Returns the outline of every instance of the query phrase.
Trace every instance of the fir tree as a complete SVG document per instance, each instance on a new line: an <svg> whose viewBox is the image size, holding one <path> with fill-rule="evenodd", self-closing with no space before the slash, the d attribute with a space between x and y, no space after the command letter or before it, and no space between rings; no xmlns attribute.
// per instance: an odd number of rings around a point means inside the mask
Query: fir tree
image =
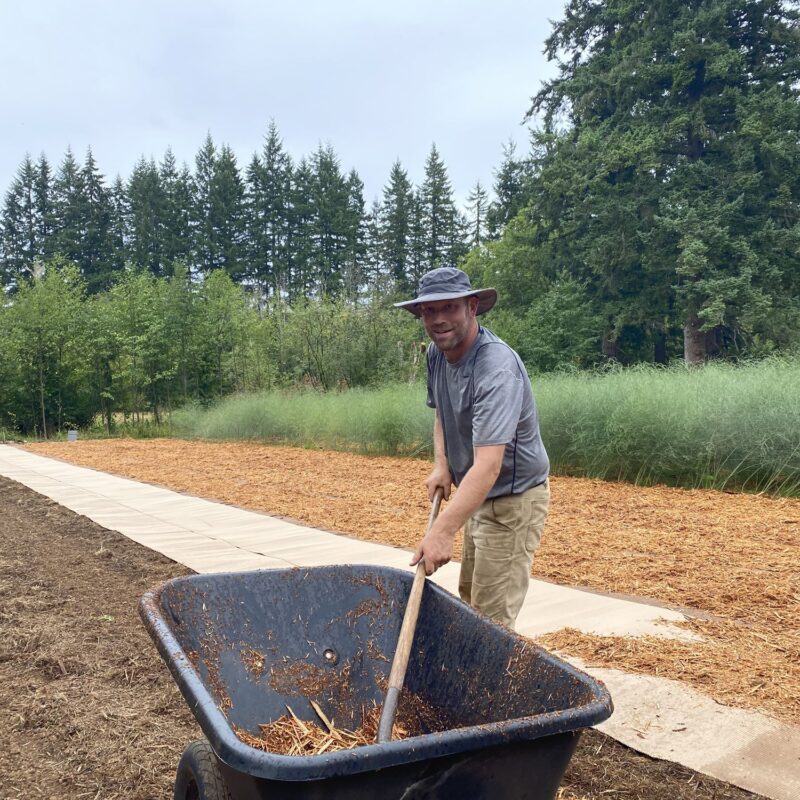
<svg viewBox="0 0 800 800"><path fill-rule="evenodd" d="M516 157L516 144L510 140L503 148L503 159L501 165L495 172L495 178L493 186L495 199L489 206L486 212L486 229L490 238L497 238L509 221L515 217L528 201L528 188L526 180L526 162Z"/></svg>
<svg viewBox="0 0 800 800"><path fill-rule="evenodd" d="M471 246L475 247L480 245L485 237L486 223L486 216L488 204L488 194L478 180L467 198L467 208L470 212L469 227L469 241Z"/></svg>
<svg viewBox="0 0 800 800"><path fill-rule="evenodd" d="M344 222L345 232L345 250L343 268L343 286L346 299L353 303L357 302L365 281L365 267L364 263L366 254L368 221L366 215L363 194L364 184L354 168L348 175L346 180L347 196L347 204Z"/></svg>
<svg viewBox="0 0 800 800"><path fill-rule="evenodd" d="M413 289L409 277L410 267L411 229L414 198L412 186L405 171L397 159L392 166L388 184L384 187L380 216L380 233L381 257L394 282L395 291L400 295L405 296Z"/></svg>
<svg viewBox="0 0 800 800"><path fill-rule="evenodd" d="M381 204L376 197L365 220L365 249L363 265L363 273L366 286L371 301L375 302L390 293L391 285L391 280L386 268L386 263L383 256L383 213Z"/></svg>
<svg viewBox="0 0 800 800"><path fill-rule="evenodd" d="M53 182L50 165L44 153L42 153L38 161L34 192L35 198L37 225L37 236L40 252L46 260L52 255L54 247L54 235L55 216L53 192Z"/></svg>
<svg viewBox="0 0 800 800"><path fill-rule="evenodd" d="M93 293L108 288L113 280L113 248L111 240L111 205L108 191L93 156L89 148L82 171L84 224L79 264L88 292Z"/></svg>
<svg viewBox="0 0 800 800"><path fill-rule="evenodd" d="M194 259L196 268L205 274L221 266L219 254L217 248L212 210L212 189L217 158L217 153L210 132L196 156L193 186L192 222Z"/></svg>
<svg viewBox="0 0 800 800"><path fill-rule="evenodd" d="M261 156L255 155L247 171L247 200L250 277L260 288L262 293L280 296L286 294L288 279L288 246L290 222L290 201L292 173L291 159L285 151L274 120L269 126Z"/></svg>
<svg viewBox="0 0 800 800"><path fill-rule="evenodd" d="M663 352L663 332L676 324L683 329L684 358L694 364L717 352L743 346L759 330L769 336L769 328L798 309L797 299L786 301L797 281L798 216L800 212L800 102L800 39L797 8L780 0L743 3L739 0L692 0L686 3L611 0L594 5L572 0L547 42L547 56L559 60L560 74L535 96L531 112L542 112L546 129L536 137L538 170L532 214L541 241L551 252L552 263L570 264L577 278L591 289L607 320L609 341L618 341L628 327L649 338L654 353Z"/></svg>
<svg viewBox="0 0 800 800"><path fill-rule="evenodd" d="M434 143L426 161L424 182L420 188L420 201L421 223L424 239L424 253L426 270L444 266L455 266L454 255L458 250L458 243L453 239L459 233L455 218L456 212L452 197L452 189L446 168Z"/></svg>
<svg viewBox="0 0 800 800"><path fill-rule="evenodd" d="M30 158L26 155L6 195L2 215L2 232L0 236L2 243L3 285L16 286L22 281L32 279L34 260L41 255L37 214L36 191L37 170Z"/></svg>
<svg viewBox="0 0 800 800"><path fill-rule="evenodd" d="M162 276L165 272L162 226L165 215L166 199L157 166L153 159L147 160L143 156L135 165L127 186L128 216L128 234L129 238L127 251L130 261L139 268L147 271L156 276Z"/></svg>
<svg viewBox="0 0 800 800"><path fill-rule="evenodd" d="M287 246L289 277L287 291L289 301L293 302L301 298L311 296L314 290L315 276L313 269L313 229L315 216L312 196L314 180L312 169L307 160L302 158L294 171L290 191L289 218L289 228L287 240Z"/></svg>
<svg viewBox="0 0 800 800"><path fill-rule="evenodd" d="M109 198L110 206L110 223L109 232L110 254L110 262L114 273L120 273L124 268L126 262L129 237L128 229L130 210L127 193L122 177L118 173L112 185Z"/></svg>
<svg viewBox="0 0 800 800"><path fill-rule="evenodd" d="M217 260L216 266L225 270L234 281L240 281L244 275L243 247L244 243L244 187L235 156L230 147L223 144L214 167L210 190L210 228Z"/></svg>
<svg viewBox="0 0 800 800"><path fill-rule="evenodd" d="M423 274L430 269L428 258L428 233L426 229L423 202L420 189L416 188L413 194L409 218L409 243L407 279L412 290L416 289Z"/></svg>
<svg viewBox="0 0 800 800"><path fill-rule="evenodd" d="M348 244L348 190L347 183L341 172L339 160L331 146L320 146L311 159L313 179L311 187L312 218L311 225L313 248L312 257L317 295L333 298L339 297L342 288L342 271Z"/></svg>
<svg viewBox="0 0 800 800"><path fill-rule="evenodd" d="M172 151L169 147L159 165L159 177L163 195L163 211L159 224L159 236L165 274L173 275L177 263L187 264L191 256L191 229L190 220L192 196L191 176L186 165L179 171Z"/></svg>
<svg viewBox="0 0 800 800"><path fill-rule="evenodd" d="M78 165L70 148L68 148L53 184L54 206L54 231L55 245L52 251L60 254L65 258L81 267L80 263L86 224L86 203L83 171Z"/></svg>

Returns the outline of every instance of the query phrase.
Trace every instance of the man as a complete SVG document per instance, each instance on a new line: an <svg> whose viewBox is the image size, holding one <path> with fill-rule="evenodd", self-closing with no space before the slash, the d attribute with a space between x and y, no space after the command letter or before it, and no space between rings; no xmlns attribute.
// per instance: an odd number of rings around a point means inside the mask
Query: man
<svg viewBox="0 0 800 800"><path fill-rule="evenodd" d="M496 621L512 627L527 592L533 555L538 546L549 505L549 461L539 433L538 415L528 375L518 354L476 320L495 305L497 294L494 289L473 289L465 272L446 266L424 274L415 299L395 304L420 317L431 342L428 348L428 405L436 409L434 428L434 467L426 483L430 500L440 486L448 500L454 483L459 489L417 547L411 563L416 565L423 558L428 576L452 558L454 536L464 526L464 543L459 585L461 598Z"/></svg>

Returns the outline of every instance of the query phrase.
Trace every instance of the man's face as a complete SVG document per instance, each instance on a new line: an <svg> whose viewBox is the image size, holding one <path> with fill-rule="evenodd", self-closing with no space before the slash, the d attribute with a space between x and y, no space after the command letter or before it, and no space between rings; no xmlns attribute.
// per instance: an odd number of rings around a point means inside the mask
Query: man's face
<svg viewBox="0 0 800 800"><path fill-rule="evenodd" d="M423 303L420 307L421 317L427 334L439 350L443 351L448 361L455 362L464 355L474 339L471 335L472 331L477 331L476 314L478 302L476 298L471 297Z"/></svg>

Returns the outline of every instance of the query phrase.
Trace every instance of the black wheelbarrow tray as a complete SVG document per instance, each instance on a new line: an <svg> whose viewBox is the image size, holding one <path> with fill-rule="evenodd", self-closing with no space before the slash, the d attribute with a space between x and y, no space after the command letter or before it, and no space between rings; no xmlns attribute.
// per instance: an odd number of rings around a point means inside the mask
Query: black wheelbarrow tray
<svg viewBox="0 0 800 800"><path fill-rule="evenodd" d="M407 800L427 798L525 798L554 799L581 730L607 719L613 710L606 687L523 637L492 622L431 582L426 585L396 720L414 734L403 739L317 755L291 756L270 753L243 743L236 730L259 736L259 724L276 720L290 709L301 719L319 721L310 701L316 701L336 727L353 730L361 726L364 710L381 704L413 575L397 569L357 565L212 574L174 579L147 593L139 604L142 618L206 737L186 749L178 769L174 797L204 800L306 798L373 798Z"/></svg>

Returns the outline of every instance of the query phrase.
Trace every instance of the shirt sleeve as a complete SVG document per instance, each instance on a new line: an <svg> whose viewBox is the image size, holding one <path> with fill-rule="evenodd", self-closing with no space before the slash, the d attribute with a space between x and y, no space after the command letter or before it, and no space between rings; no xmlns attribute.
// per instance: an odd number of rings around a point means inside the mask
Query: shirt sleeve
<svg viewBox="0 0 800 800"><path fill-rule="evenodd" d="M511 443L515 439L521 414L524 393L522 381L528 377L522 374L517 364L513 362L494 366L486 371L482 370L480 375L475 374L473 418L473 446L487 446Z"/></svg>

